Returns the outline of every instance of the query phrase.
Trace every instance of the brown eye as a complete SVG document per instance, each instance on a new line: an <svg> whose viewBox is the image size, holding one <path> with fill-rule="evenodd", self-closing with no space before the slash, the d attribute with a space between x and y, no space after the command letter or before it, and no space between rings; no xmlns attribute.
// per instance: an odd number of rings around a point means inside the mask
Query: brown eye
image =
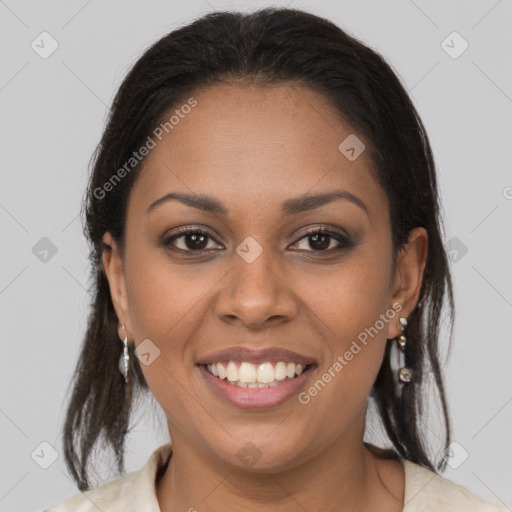
<svg viewBox="0 0 512 512"><path fill-rule="evenodd" d="M166 238L162 243L165 246L171 246L178 250L188 252L198 252L210 249L208 248L208 242L213 240L207 232L195 229L184 229L179 233Z"/></svg>
<svg viewBox="0 0 512 512"><path fill-rule="evenodd" d="M335 252L342 249L346 249L353 246L352 242L345 236L339 233L323 229L317 229L310 231L295 243L295 245L303 243L303 247L298 247L299 250L305 250L311 252ZM337 247L336 244L332 245L333 241L337 242Z"/></svg>

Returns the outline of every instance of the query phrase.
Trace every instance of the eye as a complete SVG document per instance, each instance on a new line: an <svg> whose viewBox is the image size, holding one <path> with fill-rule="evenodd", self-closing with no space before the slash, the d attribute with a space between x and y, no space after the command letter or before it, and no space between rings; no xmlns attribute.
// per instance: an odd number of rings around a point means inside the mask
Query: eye
<svg viewBox="0 0 512 512"><path fill-rule="evenodd" d="M316 228L307 231L306 235L300 238L294 245L302 244L302 247L298 247L299 250L305 250L309 252L324 252L331 253L350 248L353 244L346 235L323 228ZM332 246L332 241L336 241L339 245L332 247Z"/></svg>
<svg viewBox="0 0 512 512"><path fill-rule="evenodd" d="M161 244L167 247L170 246L180 251L189 252L199 252L211 249L213 247L208 247L208 242L215 240L206 232L198 229L186 228L187 227L178 229L179 233L165 238Z"/></svg>
<svg viewBox="0 0 512 512"><path fill-rule="evenodd" d="M334 253L342 250L351 248L354 245L346 235L324 228L315 228L307 231L291 248L312 252ZM217 248L223 249L221 244L216 245L214 238L209 235L206 231L196 228L186 227L178 228L178 233L172 235L165 238L161 243L165 247L170 248L180 252L194 252L198 253ZM337 246L332 246L333 241L337 242Z"/></svg>

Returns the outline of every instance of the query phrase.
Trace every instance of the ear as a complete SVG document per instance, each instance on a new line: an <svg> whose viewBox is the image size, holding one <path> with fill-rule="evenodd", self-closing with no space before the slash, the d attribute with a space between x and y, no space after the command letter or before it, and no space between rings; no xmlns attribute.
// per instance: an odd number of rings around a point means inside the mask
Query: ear
<svg viewBox="0 0 512 512"><path fill-rule="evenodd" d="M388 322L388 339L396 338L401 332L401 328L398 317L408 317L416 306L420 294L424 271L426 263L428 248L428 234L424 227L417 227L410 232L407 244L400 250L397 256L397 262L392 287L392 299L391 304L399 303L403 308L398 311L397 322Z"/></svg>
<svg viewBox="0 0 512 512"><path fill-rule="evenodd" d="M128 301L124 271L124 265L121 253L115 240L109 232L105 232L103 239L104 244L109 247L104 248L102 256L102 262L108 280L112 302L120 324L124 324L125 329L118 327L118 333L121 340L130 332L132 332L129 314Z"/></svg>

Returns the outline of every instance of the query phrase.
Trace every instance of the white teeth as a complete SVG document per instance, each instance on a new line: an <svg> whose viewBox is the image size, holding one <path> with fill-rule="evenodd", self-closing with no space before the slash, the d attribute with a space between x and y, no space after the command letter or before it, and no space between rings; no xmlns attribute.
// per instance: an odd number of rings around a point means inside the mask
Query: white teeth
<svg viewBox="0 0 512 512"><path fill-rule="evenodd" d="M285 363L283 362L279 362L276 364L275 373L275 379L279 381L284 380L287 376L287 370L286 372L287 367Z"/></svg>
<svg viewBox="0 0 512 512"><path fill-rule="evenodd" d="M217 366L218 377L221 379L225 379L227 375L224 367L221 362L216 365L211 365L213 366Z"/></svg>
<svg viewBox="0 0 512 512"><path fill-rule="evenodd" d="M222 380L227 380L231 384L246 388L263 388L277 385L278 381L282 381L286 379L291 379L302 374L306 365L293 363L277 362L275 366L268 362L257 365L247 362L241 362L239 365L233 361L226 363L215 363L206 365L207 370L212 374Z"/></svg>
<svg viewBox="0 0 512 512"><path fill-rule="evenodd" d="M257 374L255 366L253 364L242 362L239 369L239 378L241 382L248 383L252 383L256 382Z"/></svg>
<svg viewBox="0 0 512 512"><path fill-rule="evenodd" d="M256 380L260 383L266 384L271 382L275 380L275 372L273 367L271 363L263 363L258 366L257 371L257 378Z"/></svg>
<svg viewBox="0 0 512 512"><path fill-rule="evenodd" d="M227 379L231 382L235 382L239 380L239 374L238 370L234 362L230 361L227 366Z"/></svg>

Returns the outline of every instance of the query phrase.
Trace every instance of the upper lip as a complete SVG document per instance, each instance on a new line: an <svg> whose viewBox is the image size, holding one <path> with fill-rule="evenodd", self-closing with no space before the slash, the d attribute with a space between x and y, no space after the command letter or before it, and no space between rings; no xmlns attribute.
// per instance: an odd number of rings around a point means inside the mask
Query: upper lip
<svg viewBox="0 0 512 512"><path fill-rule="evenodd" d="M211 364L224 361L228 361L249 362L255 364L259 364L274 361L278 362L295 363L307 365L317 363L312 357L292 351L278 347L258 348L254 348L243 346L237 346L216 351L199 358L196 362L198 364Z"/></svg>

